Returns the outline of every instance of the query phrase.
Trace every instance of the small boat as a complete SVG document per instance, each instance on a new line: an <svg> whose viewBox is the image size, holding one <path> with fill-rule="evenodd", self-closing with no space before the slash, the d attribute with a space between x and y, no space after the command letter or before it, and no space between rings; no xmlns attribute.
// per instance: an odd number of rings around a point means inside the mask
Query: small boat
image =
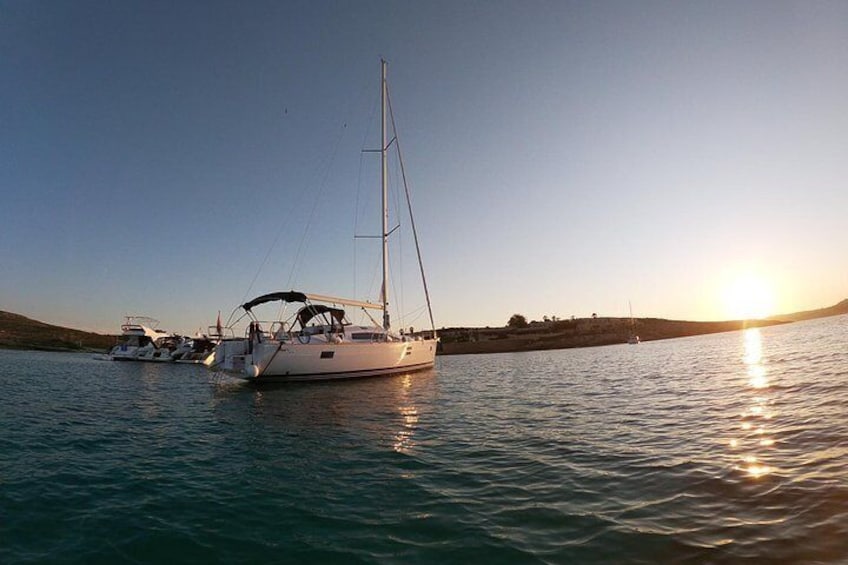
<svg viewBox="0 0 848 565"><path fill-rule="evenodd" d="M171 356L176 363L191 364L210 364L214 358L214 350L217 342L208 336L199 334L192 337L184 337L171 354Z"/></svg>
<svg viewBox="0 0 848 565"><path fill-rule="evenodd" d="M387 105L386 62L381 61L382 138L381 152L382 231L382 271L381 303L376 303L321 295L292 290L265 294L240 305L249 322L245 337L222 339L216 349L213 367L256 382L275 380L293 381L333 380L403 373L433 368L438 343L426 284L421 267L422 282L432 329L425 332L396 332L391 329L388 307L388 238L391 233L388 224L387 169ZM282 314L274 322L260 321L254 313L256 307L271 302L282 302ZM361 309L370 319L370 325L355 325L349 320L345 307ZM368 314L369 309L382 311L382 324ZM287 307L293 304L297 306L286 316ZM392 143L397 148L396 133ZM411 224L415 235L414 220Z"/></svg>
<svg viewBox="0 0 848 565"><path fill-rule="evenodd" d="M172 361L171 351L176 348L178 337L163 330L157 328L159 321L152 318L143 316L126 316L125 323L121 326L122 334L120 342L111 349L108 355L114 361L137 361L168 362Z"/></svg>

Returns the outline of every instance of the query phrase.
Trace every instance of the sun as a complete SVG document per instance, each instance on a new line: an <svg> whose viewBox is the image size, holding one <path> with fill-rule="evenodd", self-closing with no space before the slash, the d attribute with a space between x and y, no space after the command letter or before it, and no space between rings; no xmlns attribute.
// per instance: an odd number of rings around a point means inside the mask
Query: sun
<svg viewBox="0 0 848 565"><path fill-rule="evenodd" d="M773 315L775 306L775 297L772 287L766 279L754 274L745 274L736 278L727 285L724 290L724 304L727 316L731 319L740 319L744 320L759 319Z"/></svg>

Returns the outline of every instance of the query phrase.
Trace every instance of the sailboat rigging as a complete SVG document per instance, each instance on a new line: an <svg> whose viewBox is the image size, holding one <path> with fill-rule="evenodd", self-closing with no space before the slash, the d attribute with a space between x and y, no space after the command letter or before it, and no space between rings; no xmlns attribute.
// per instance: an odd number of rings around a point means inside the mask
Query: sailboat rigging
<svg viewBox="0 0 848 565"><path fill-rule="evenodd" d="M381 195L382 283L379 303L330 296L293 290L268 293L246 302L240 306L250 321L244 338L223 340L216 349L215 367L255 381L277 380L308 381L395 374L433 368L438 343L420 251L393 117L391 113L386 76L387 63L382 59L380 92L381 100ZM389 259L388 240L393 230L389 229L387 168L387 151L392 144L398 152L414 238L432 330L415 334L392 331L389 310ZM296 311L287 318L283 315L273 322L261 322L253 313L255 307L270 302L282 302L284 314L287 304L298 304ZM367 314L373 325L355 325L351 323L344 307L358 308ZM368 310L382 310L382 323L377 323ZM393 138L389 141L387 115L391 115Z"/></svg>

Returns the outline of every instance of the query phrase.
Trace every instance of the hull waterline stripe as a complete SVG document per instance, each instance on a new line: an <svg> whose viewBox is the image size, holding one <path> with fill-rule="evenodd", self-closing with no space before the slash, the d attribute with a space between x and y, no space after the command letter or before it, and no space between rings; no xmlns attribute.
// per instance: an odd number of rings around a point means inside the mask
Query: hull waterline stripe
<svg viewBox="0 0 848 565"><path fill-rule="evenodd" d="M429 363L421 363L404 367L397 366L380 368L351 371L325 372L317 373L301 373L281 375L267 375L263 373L256 377L248 380L258 380L276 378L284 379L289 378L316 377L325 377L344 375L348 375L352 378L362 374L382 373L388 371L400 373L407 372L411 372L428 368L434 366L433 362Z"/></svg>

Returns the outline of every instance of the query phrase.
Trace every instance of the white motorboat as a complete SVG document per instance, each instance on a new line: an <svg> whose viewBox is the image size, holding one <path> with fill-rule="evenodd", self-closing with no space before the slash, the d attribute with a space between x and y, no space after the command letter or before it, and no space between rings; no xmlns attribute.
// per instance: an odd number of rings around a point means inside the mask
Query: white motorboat
<svg viewBox="0 0 848 565"><path fill-rule="evenodd" d="M175 362L189 364L210 364L214 358L214 351L216 344L215 340L205 335L196 335L193 337L184 337L171 354Z"/></svg>
<svg viewBox="0 0 848 565"><path fill-rule="evenodd" d="M386 79L386 62L381 61L382 139L381 149L382 231L378 237L382 239L382 281L381 304L293 291L275 292L261 296L240 305L250 322L243 338L221 340L217 347L213 367L257 382L272 380L305 381L339 379L395 374L433 368L438 343L426 283L421 269L423 287L432 330L421 333L391 331L388 304L388 241L389 237L387 191L387 105L390 112ZM382 310L382 325L369 316L372 325L353 325L343 307L361 308L366 314L368 310ZM253 309L270 301L283 303L282 313L274 322L260 321L254 313ZM286 317L286 306L296 304L296 308ZM397 147L396 131L392 143ZM414 220L410 222L415 235Z"/></svg>
<svg viewBox="0 0 848 565"><path fill-rule="evenodd" d="M121 326L122 334L120 342L110 350L109 356L112 360L121 361L145 361L168 362L172 361L170 352L176 345L174 336L166 331L157 328L159 322L155 319L143 316L126 316L125 323Z"/></svg>

